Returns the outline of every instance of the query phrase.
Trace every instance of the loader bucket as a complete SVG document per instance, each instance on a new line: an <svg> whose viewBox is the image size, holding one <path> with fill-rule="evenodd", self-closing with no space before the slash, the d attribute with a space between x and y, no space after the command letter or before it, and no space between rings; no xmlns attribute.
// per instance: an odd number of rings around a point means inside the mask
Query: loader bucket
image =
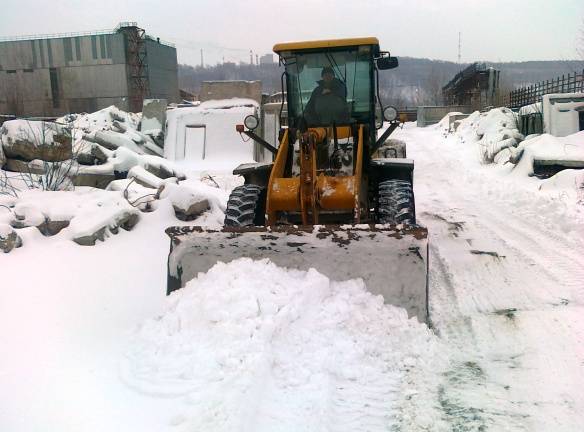
<svg viewBox="0 0 584 432"><path fill-rule="evenodd" d="M168 279L167 294L179 289L200 272L205 272L219 261L226 263L242 257L255 259L268 258L278 266L303 270L314 268L332 280L340 281L362 277L370 293L382 295L386 303L405 308L409 317L417 317L420 322L428 322L428 252L427 229L419 227L398 228L388 225L343 225L306 227L286 226L274 228L255 227L245 228L225 228L221 230L209 230L199 227L171 227L166 230L171 239L171 248L168 260Z"/></svg>

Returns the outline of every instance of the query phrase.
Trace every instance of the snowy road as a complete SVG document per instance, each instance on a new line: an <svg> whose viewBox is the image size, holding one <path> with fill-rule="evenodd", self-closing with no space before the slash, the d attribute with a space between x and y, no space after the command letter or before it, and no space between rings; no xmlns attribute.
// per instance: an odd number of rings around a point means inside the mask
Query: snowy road
<svg viewBox="0 0 584 432"><path fill-rule="evenodd" d="M433 129L412 129L401 130L399 137L407 141L409 156L416 160L415 190L419 220L429 228L431 243L431 310L433 325L453 356L452 368L445 374L438 401L453 430L558 431L578 431L584 428L584 330L584 227L581 209L566 201L564 197L544 196L536 188L538 180L517 178L504 166L479 166L475 146L461 146L454 138L444 139Z"/></svg>

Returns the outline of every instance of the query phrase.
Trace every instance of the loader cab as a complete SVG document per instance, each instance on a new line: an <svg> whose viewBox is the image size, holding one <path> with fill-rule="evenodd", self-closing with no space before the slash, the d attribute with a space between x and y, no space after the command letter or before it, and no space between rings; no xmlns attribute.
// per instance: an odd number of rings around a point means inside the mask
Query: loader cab
<svg viewBox="0 0 584 432"><path fill-rule="evenodd" d="M363 38L277 44L274 48L285 68L288 118L289 127L300 130L313 127L329 127L334 124L339 125L348 125L365 124L373 135L380 119L376 123L376 112L381 112L379 99L376 86L378 69L389 69L397 66L397 59L386 53L380 52L378 38ZM333 72L332 85L327 85L327 77L324 72Z"/></svg>

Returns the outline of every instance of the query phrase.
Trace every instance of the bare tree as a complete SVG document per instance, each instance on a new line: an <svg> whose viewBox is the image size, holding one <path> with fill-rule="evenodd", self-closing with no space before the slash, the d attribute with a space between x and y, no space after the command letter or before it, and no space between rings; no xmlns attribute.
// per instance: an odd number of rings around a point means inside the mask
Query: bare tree
<svg viewBox="0 0 584 432"><path fill-rule="evenodd" d="M443 72L440 71L435 67L433 65L428 76L427 81L426 87L428 92L429 102L435 105L439 105L443 104L443 99L442 88L444 84L445 79L444 78Z"/></svg>

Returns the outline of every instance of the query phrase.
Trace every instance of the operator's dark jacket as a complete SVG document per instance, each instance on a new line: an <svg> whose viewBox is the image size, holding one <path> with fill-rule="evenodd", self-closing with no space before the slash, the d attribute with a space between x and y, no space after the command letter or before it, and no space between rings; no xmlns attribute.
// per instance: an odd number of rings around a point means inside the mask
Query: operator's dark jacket
<svg viewBox="0 0 584 432"><path fill-rule="evenodd" d="M328 88L331 92L330 94L323 95L323 91L325 90L324 80L317 81L318 85L313 91L304 112L306 120L310 123L319 123L319 114L316 110L316 108L318 101L331 96L331 94L342 99L342 101L346 103L347 90L345 85L342 81L335 77L331 82Z"/></svg>

